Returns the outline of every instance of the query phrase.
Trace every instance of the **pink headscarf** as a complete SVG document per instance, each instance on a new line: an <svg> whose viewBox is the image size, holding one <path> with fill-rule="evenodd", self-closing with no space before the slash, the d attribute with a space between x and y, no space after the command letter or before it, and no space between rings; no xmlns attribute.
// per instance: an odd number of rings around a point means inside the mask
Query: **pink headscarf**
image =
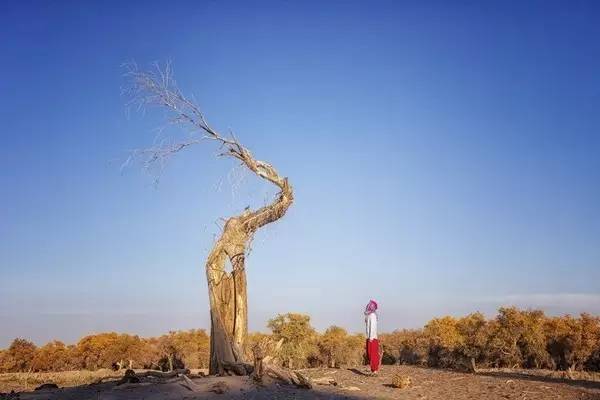
<svg viewBox="0 0 600 400"><path fill-rule="evenodd" d="M376 301L372 300L370 300L365 309L364 315L368 315L376 311L378 307L378 305Z"/></svg>

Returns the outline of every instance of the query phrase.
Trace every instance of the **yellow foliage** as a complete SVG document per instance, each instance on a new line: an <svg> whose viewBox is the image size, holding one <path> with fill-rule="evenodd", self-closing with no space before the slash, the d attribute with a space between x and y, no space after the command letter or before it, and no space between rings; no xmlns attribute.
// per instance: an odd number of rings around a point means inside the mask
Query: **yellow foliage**
<svg viewBox="0 0 600 400"><path fill-rule="evenodd" d="M364 335L349 335L345 329L337 326L330 326L325 333L318 338L318 345L321 362L326 366L330 367L351 366L356 366L361 364L364 356L366 339Z"/></svg>
<svg viewBox="0 0 600 400"><path fill-rule="evenodd" d="M317 348L316 343L317 333L310 324L310 316L295 313L279 314L268 322L268 326L272 330L274 341L284 340L278 355L278 356L288 368L298 368L308 366L317 354Z"/></svg>
<svg viewBox="0 0 600 400"><path fill-rule="evenodd" d="M379 335L383 350L383 364L403 363L463 369L472 365L482 366L537 368L551 368L563 370L600 370L600 318L585 313L578 316L548 317L540 310L520 310L514 307L500 308L496 317L488 321L481 313L475 313L459 318L449 316L431 319L423 329L401 330ZM204 330L174 331L156 338L141 338L137 336L111 332L85 336L75 345L68 346L58 341L52 341L39 348L27 340L15 339L7 349L0 349L0 372L36 372L75 369L97 370L103 368L147 368L167 370L175 368L207 368L209 355L209 337ZM271 345L263 347L290 368L313 366L339 367L361 365L365 351L365 336L360 334L352 335L341 327L331 326L320 336L311 325L309 315L289 313L276 316L268 322L273 334L255 333L249 334L245 346L246 359L252 361L252 349L256 343L267 342ZM281 340L282 344L275 355L275 344Z"/></svg>

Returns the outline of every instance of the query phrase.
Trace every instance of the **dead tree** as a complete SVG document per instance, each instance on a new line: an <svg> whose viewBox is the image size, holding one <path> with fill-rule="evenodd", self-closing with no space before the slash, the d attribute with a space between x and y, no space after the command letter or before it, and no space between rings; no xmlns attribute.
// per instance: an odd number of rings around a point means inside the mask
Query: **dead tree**
<svg viewBox="0 0 600 400"><path fill-rule="evenodd" d="M166 110L169 114L171 123L182 125L192 130L189 139L173 143L160 143L156 146L133 152L132 158L140 159L146 168L163 165L173 155L186 148L204 141L215 141L221 150L219 156L232 158L259 177L275 185L279 192L271 203L255 210L246 209L242 214L227 218L219 238L214 244L206 262L211 321L209 374L223 374L233 366L243 365L244 346L247 335L248 314L247 291L245 264L246 255L253 236L258 229L281 218L293 202L293 192L287 178L280 175L273 166L266 162L257 160L249 150L241 144L233 134L225 136L210 127L199 107L191 100L185 97L176 85L169 65L149 72L140 70L134 64L126 66L126 74L129 84L125 90L131 99L131 103L140 107L149 106L157 106ZM231 266L231 272L225 268L228 262Z"/></svg>

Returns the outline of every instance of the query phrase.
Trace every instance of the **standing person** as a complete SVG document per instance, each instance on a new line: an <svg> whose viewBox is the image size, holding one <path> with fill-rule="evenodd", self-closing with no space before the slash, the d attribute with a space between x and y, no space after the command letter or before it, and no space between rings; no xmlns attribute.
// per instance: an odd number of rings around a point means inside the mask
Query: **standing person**
<svg viewBox="0 0 600 400"><path fill-rule="evenodd" d="M378 305L374 300L370 300L365 309L366 338L366 350L372 374L377 374L380 364L379 343L377 333L377 323L378 317L376 312Z"/></svg>

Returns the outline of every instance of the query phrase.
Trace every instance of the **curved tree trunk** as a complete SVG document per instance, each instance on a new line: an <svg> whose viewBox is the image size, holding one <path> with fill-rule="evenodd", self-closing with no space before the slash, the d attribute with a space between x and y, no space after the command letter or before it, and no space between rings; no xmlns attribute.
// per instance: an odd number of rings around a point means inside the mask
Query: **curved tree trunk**
<svg viewBox="0 0 600 400"><path fill-rule="evenodd" d="M276 199L270 204L254 211L247 210L241 215L229 218L226 222L219 240L215 243L206 263L206 270L209 293L211 320L211 341L210 374L224 374L226 364L238 364L243 361L243 349L247 334L247 301L245 263L245 255L250 242L255 232L261 227L282 217L293 202L293 191L286 178L280 176L270 164L255 159L249 151L231 134L231 138L225 137L210 127L201 111L196 104L181 93L172 76L172 70L168 63L163 70L158 66L156 72L138 71L136 64L128 64L126 74L132 84L124 91L132 97L131 103L140 106L152 105L164 108L170 113L170 122L184 125L201 134L176 143L161 142L158 146L135 151L131 156L143 158L146 170L156 165L160 168L173 155L191 146L207 140L212 140L219 144L222 151L220 155L236 159L256 175L276 185L280 190ZM232 267L230 272L225 266L229 263Z"/></svg>
<svg viewBox="0 0 600 400"><path fill-rule="evenodd" d="M209 255L206 265L210 307L211 322L209 374L223 375L225 371L224 365L244 362L244 347L247 335L247 294L245 264L245 258L247 247L257 229L282 217L293 201L293 191L286 178L281 178L269 164L254 159L249 151L240 146L236 149L235 157L241 160L248 168L259 176L277 185L281 191L274 202L253 212L247 211L238 216L229 218L226 222L221 235ZM231 265L231 272L226 269L227 263Z"/></svg>

